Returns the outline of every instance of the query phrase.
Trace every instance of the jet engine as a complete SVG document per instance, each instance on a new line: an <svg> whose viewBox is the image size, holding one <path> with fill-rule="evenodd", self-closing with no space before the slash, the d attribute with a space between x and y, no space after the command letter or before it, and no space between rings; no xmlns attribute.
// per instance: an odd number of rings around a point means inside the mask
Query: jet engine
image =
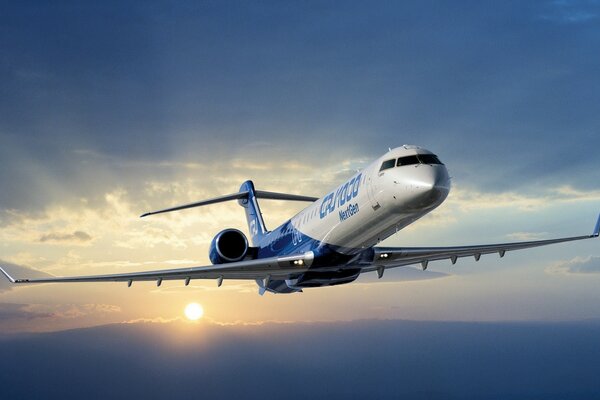
<svg viewBox="0 0 600 400"><path fill-rule="evenodd" d="M219 264L240 261L245 258L248 253L249 247L248 241L245 235L240 231L236 229L225 229L217 234L211 242L209 250L209 258L213 264Z"/></svg>

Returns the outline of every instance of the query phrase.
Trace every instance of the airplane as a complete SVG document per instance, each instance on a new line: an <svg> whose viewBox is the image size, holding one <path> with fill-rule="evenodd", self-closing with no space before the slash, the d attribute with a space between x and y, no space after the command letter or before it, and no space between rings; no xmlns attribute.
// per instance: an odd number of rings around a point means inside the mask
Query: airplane
<svg viewBox="0 0 600 400"><path fill-rule="evenodd" d="M449 259L454 265L460 257L473 257L478 262L481 255L496 253L501 257L510 251L598 237L600 232L600 215L591 235L532 241L446 247L377 247L378 243L416 221L439 206L447 198L451 185L447 168L433 152L417 146L406 145L390 150L360 171L320 198L301 195L256 190L252 181L243 182L238 192L193 203L145 213L142 217L235 200L244 208L248 226L249 238L238 229L225 229L218 233L210 243L209 258L213 265L102 275L15 279L0 267L1 271L12 284L71 282L126 282L130 287L134 281L155 281L158 287L165 280L184 280L186 287L192 279L215 279L219 288L225 279L256 281L259 293L295 293L307 288L331 286L353 282L363 273L375 271L380 279L386 269L419 264L424 271L430 261ZM311 202L310 205L272 231L267 231L257 199L268 199Z"/></svg>

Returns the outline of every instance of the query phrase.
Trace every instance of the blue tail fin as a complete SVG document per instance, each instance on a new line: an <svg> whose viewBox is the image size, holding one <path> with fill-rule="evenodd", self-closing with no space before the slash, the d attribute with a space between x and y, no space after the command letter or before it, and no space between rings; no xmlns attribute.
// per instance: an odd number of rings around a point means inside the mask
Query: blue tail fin
<svg viewBox="0 0 600 400"><path fill-rule="evenodd" d="M252 181L248 180L241 185L240 192L248 192L247 198L238 199L238 202L245 210L251 241L253 246L257 246L258 244L267 232L257 200L254 185Z"/></svg>

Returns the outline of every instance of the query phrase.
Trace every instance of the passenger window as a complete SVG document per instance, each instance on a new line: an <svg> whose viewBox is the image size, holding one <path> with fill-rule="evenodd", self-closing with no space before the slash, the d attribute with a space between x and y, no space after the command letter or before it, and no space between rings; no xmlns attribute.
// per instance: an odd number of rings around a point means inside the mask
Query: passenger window
<svg viewBox="0 0 600 400"><path fill-rule="evenodd" d="M392 160L387 160L383 162L379 171L383 171L387 169L393 168L395 165L396 160L394 159L390 159Z"/></svg>
<svg viewBox="0 0 600 400"><path fill-rule="evenodd" d="M420 164L419 160L416 155L410 155L412 156L408 156L399 158L397 162L397 166L402 166Z"/></svg>

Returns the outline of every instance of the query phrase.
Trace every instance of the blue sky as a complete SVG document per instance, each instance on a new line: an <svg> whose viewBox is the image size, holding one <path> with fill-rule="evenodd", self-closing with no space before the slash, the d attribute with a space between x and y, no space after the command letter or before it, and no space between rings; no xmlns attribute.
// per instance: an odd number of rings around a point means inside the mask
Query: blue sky
<svg viewBox="0 0 600 400"><path fill-rule="evenodd" d="M229 226L246 230L242 211L234 204L141 220L137 216L146 211L236 191L244 180L253 178L258 188L319 196L388 149L406 143L419 144L437 153L452 174L453 189L445 204L418 223L388 240L386 245L455 245L543 238L590 233L600 209L600 113L600 5L597 1L329 2L104 2L100 3L27 1L2 4L0 17L0 260L16 273L62 275L119 272L208 263L207 246L216 232ZM166 283L159 289L151 285L49 285L15 289L0 281L0 333L51 331L127 322L179 320L187 302L198 301L205 307L205 323L241 325L252 323L387 319L479 321L568 321L600 318L600 255L596 240L510 254L501 260L493 256L457 263L431 263L426 273L409 269L386 272L384 281L368 275L352 285L306 291L303 295L258 297L253 283L227 282L217 290L215 282ZM272 227L297 211L297 205L264 202L266 223Z"/></svg>

